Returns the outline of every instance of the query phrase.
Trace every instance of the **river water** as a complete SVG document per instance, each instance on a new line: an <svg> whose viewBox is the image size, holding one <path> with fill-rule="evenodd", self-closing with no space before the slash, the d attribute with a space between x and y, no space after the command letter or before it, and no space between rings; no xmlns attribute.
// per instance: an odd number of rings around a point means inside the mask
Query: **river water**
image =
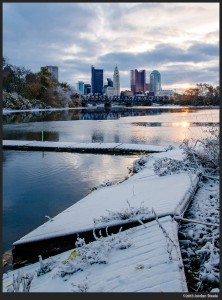
<svg viewBox="0 0 222 300"><path fill-rule="evenodd" d="M108 181L121 181L129 175L129 171L138 155L126 155L122 156L114 155L65 153L57 152L40 152L3 150L3 241L2 246L3 252L12 248L12 243L46 221L46 216L53 217L87 195L92 188ZM91 108L53 111L8 113L3 115L3 139L26 140L63 141L73 142L136 143L166 146L170 145L177 146L186 138L200 138L207 136L206 130L213 126L219 126L219 109L206 109L182 107L158 107L154 108L140 107L129 108L115 107L108 111L101 107Z"/></svg>

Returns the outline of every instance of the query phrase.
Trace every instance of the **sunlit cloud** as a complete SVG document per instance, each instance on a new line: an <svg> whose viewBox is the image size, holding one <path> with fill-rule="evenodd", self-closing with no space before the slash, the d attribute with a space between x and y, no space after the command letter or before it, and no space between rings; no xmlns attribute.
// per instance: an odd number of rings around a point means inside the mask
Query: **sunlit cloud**
<svg viewBox="0 0 222 300"><path fill-rule="evenodd" d="M59 77L61 81L66 81L72 85L83 79L88 84L91 80L91 65L104 69L104 81L111 76L116 65L119 67L121 89L130 89L130 69L145 69L147 73L147 81L153 69L157 69L161 73L163 89L175 88L181 90L200 82L208 82L214 85L219 85L219 3L3 3L3 56L7 56L11 64L25 67L35 72L39 71L41 66L53 64L59 66Z"/></svg>
<svg viewBox="0 0 222 300"><path fill-rule="evenodd" d="M64 49L64 52L67 53L73 54L78 53L83 49L77 45L73 44L73 45Z"/></svg>

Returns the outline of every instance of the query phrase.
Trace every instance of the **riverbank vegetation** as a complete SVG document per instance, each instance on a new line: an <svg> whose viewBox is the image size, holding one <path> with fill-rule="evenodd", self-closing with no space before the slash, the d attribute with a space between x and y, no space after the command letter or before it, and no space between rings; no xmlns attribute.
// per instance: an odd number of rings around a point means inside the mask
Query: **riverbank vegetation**
<svg viewBox="0 0 222 300"><path fill-rule="evenodd" d="M172 104L202 106L202 105L206 106L210 105L214 106L220 104L220 86L213 87L213 86L207 83L197 83L195 87L185 90L184 93L180 94L176 94L174 98L173 98L171 102Z"/></svg>
<svg viewBox="0 0 222 300"><path fill-rule="evenodd" d="M7 59L3 58L2 82L3 90L3 108L8 109L39 109L53 107L59 107L57 108L66 107L73 107L81 105L78 92L77 94L75 89L65 82L59 82L53 78L52 79L51 73L47 71L47 68L42 68L40 72L35 73L23 67L18 67L13 65L9 63Z"/></svg>
<svg viewBox="0 0 222 300"><path fill-rule="evenodd" d="M219 132L219 128L208 128L209 137L201 140L191 141L185 140L182 145L186 158L189 163L190 169L195 169L200 172L201 178L197 192L194 198L184 216L184 218L192 220L189 222L182 223L179 230L180 245L188 287L190 292L204 292L219 291L220 279L220 259L219 204L219 185L220 161ZM191 221L196 219L197 223Z"/></svg>

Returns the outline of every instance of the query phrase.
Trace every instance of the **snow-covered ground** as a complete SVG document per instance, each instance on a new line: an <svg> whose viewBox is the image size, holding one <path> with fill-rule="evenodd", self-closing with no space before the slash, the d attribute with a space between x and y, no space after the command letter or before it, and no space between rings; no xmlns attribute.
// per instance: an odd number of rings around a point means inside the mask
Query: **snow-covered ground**
<svg viewBox="0 0 222 300"><path fill-rule="evenodd" d="M179 229L180 246L185 268L185 272L190 290L191 292L196 291L210 291L213 289L218 290L220 282L220 275L219 271L220 267L220 251L219 242L220 232L218 226L211 226L203 225L206 223L219 224L219 184L209 179L207 182L201 182L200 187L184 216L185 218L190 219L199 220L204 223L182 223Z"/></svg>
<svg viewBox="0 0 222 300"><path fill-rule="evenodd" d="M60 142L38 141L33 141L11 140L3 140L2 145L3 143L3 147L6 146L24 146L37 149L42 147L50 149L50 148L54 149L55 148L63 149L78 150L104 150L122 152L126 151L127 152L133 151L138 152L161 152L169 150L172 146L165 146L167 147L155 145L148 145L121 143L87 143L65 142Z"/></svg>
<svg viewBox="0 0 222 300"><path fill-rule="evenodd" d="M110 235L108 231L106 237L98 236L95 241L85 245L83 238L77 241L76 248L42 261L40 256L40 261L13 271L3 274L3 292L12 291L48 292L184 292L188 291L178 239L178 223L169 216L166 216L119 233ZM135 174L125 181L115 185L104 187L99 187L89 195L67 210L67 214L63 212L38 228L17 242L33 239L36 233L48 235L44 228L51 228L51 237L56 224L61 224L56 230L70 230L71 215L70 210L74 213L74 209L82 206L85 200L85 214L83 219L80 211L74 216L79 228L92 226L93 220L98 224L102 223L110 225L116 222L121 222L121 218L135 218L142 221L144 216L151 213L153 208L158 215L183 212L184 198L193 187L195 176L189 174L181 168L180 164L185 159L180 148L161 153L156 153L139 160L134 168ZM213 243L208 244L210 252L210 263L205 265L205 273L213 274L218 257ZM199 196L199 206L203 199L209 199L205 192ZM214 202L214 208L208 204L208 211L214 211L219 203ZM213 223L219 221L214 215L207 221ZM217 189L219 185L216 180L210 188ZM157 163L161 158L166 158L159 167ZM196 239L202 239L200 234L198 238L199 230L196 234ZM195 206L194 211L198 212L199 208ZM172 159L176 164L172 166ZM189 255L192 250L187 250ZM197 214L196 219L201 216ZM70 218L64 216L69 214ZM201 253L205 253L203 248Z"/></svg>
<svg viewBox="0 0 222 300"><path fill-rule="evenodd" d="M68 108L70 107L64 108L65 107L59 108L40 108L24 109L15 110L17 109L11 109L3 108L2 113L5 114L15 113L22 112L20 113L29 112L34 112L51 111L56 111L67 110L84 109L84 107L80 107L82 106L75 108L76 107L72 108Z"/></svg>
<svg viewBox="0 0 222 300"><path fill-rule="evenodd" d="M34 277L31 283L30 292L186 292L187 288L177 240L177 223L172 221L170 217L166 217L160 220L162 225L169 235L169 239L165 237L163 232L156 221L148 223L145 226L141 225L108 237L100 237L98 240L86 245L83 240L78 240L81 247L68 251L45 260L41 263L37 263L9 273L4 275L3 284L3 291L9 290L13 290L13 274L15 274L15 279L19 276ZM22 291L22 283L19 290Z"/></svg>

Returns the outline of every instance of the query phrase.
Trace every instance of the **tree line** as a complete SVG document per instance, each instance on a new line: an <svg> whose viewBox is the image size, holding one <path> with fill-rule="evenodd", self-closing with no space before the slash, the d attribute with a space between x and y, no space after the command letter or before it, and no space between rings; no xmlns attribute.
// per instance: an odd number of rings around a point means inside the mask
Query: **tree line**
<svg viewBox="0 0 222 300"><path fill-rule="evenodd" d="M180 94L176 94L173 100L174 104L185 105L195 105L193 106L211 105L215 106L220 104L220 86L215 87L207 83L197 83L195 87L185 90L184 93Z"/></svg>
<svg viewBox="0 0 222 300"><path fill-rule="evenodd" d="M43 67L38 73L34 73L30 70L23 67L18 67L13 65L8 62L8 59L3 57L2 72L2 79L3 91L7 93L15 93L20 96L31 101L34 100L38 100L42 102L45 106L58 107L70 106L70 107L78 105L78 101L79 95L75 91L68 83L64 82L59 82L52 77L50 72L48 72L47 67Z"/></svg>

